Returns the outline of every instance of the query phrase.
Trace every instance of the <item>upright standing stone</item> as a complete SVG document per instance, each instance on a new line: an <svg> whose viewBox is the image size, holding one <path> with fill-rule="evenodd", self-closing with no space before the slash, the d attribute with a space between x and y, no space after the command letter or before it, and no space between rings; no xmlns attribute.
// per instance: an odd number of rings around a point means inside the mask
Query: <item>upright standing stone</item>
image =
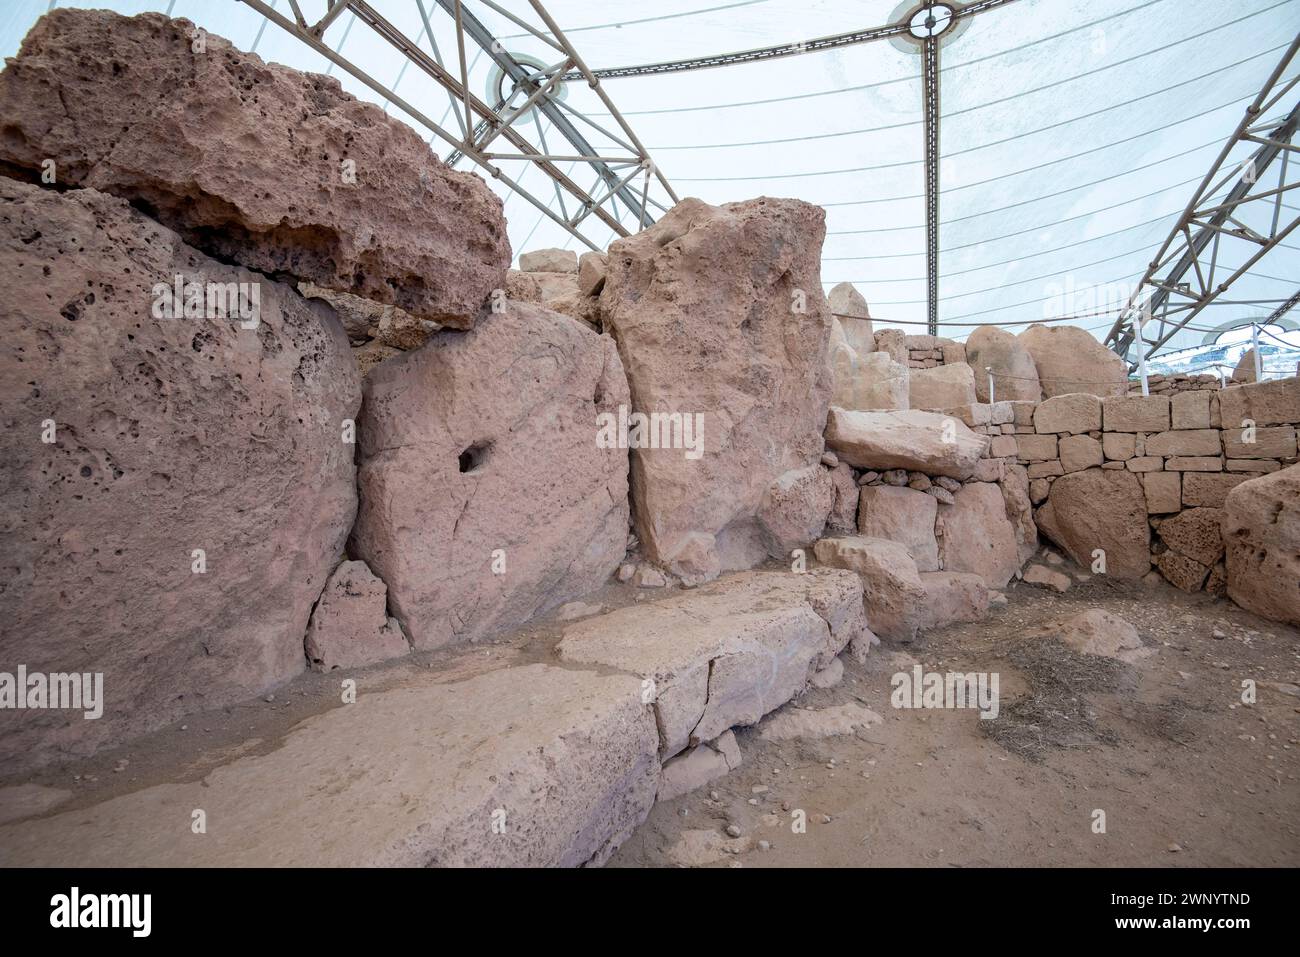
<svg viewBox="0 0 1300 957"><path fill-rule="evenodd" d="M979 402L1004 401L1024 401L1037 402L1041 396L1041 386L1036 366L1030 353L1015 335L993 326L984 326L976 329L966 340L966 360L973 370L976 393ZM989 391L989 369L993 374L993 396Z"/></svg>
<svg viewBox="0 0 1300 957"><path fill-rule="evenodd" d="M846 342L861 356L873 352L875 348L873 327L867 302L851 283L843 282L833 287L828 294L828 307L833 316L842 326Z"/></svg>
<svg viewBox="0 0 1300 957"><path fill-rule="evenodd" d="M1223 514L1222 531L1225 545L1229 597L1239 605L1266 618L1300 626L1300 464L1241 483L1227 494Z"/></svg>
<svg viewBox="0 0 1300 957"><path fill-rule="evenodd" d="M0 459L5 465L0 487L0 615L7 672L24 663L31 673L102 673L104 714L94 721L65 710L0 708L0 760L8 770L119 743L190 712L219 707L267 690L304 670L303 638L311 610L340 554L357 506L351 425L360 402L358 373L342 326L331 310L262 275L211 260L122 201L91 189L58 192L0 177L0 272L8 285L0 309L5 334L0 356Z"/></svg>
<svg viewBox="0 0 1300 957"><path fill-rule="evenodd" d="M1127 395L1127 366L1122 359L1082 328L1064 325L1050 326L1035 323L1017 337L1034 359L1045 398L1073 393L1088 393L1099 396Z"/></svg>
<svg viewBox="0 0 1300 957"><path fill-rule="evenodd" d="M352 548L388 585L389 606L418 650L498 634L600 586L624 556L628 523L626 450L619 447L618 409L627 405L626 381L613 342L574 320L536 306L511 302L505 312L487 314L471 332L444 331L419 350L381 364L366 380L358 479L361 500Z"/></svg>
<svg viewBox="0 0 1300 957"><path fill-rule="evenodd" d="M824 212L801 201L765 198L715 207L696 200L683 201L649 229L612 243L601 306L626 367L635 411L697 422L700 449L638 447L632 451L632 486L636 526L649 558L689 581L704 581L724 570L753 566L772 553L772 538L759 516L761 503L785 475L817 464L824 448L822 437L832 386L826 354L831 322L819 278ZM808 499L808 509L822 508L822 499Z"/></svg>
<svg viewBox="0 0 1300 957"><path fill-rule="evenodd" d="M1149 529L1147 502L1138 478L1128 471L1089 469L1058 477L1052 484L1047 503L1039 509L1035 519L1039 530L1066 551L1077 564L1084 568L1101 567L1098 562L1104 560L1105 574L1120 578L1140 578L1150 570Z"/></svg>

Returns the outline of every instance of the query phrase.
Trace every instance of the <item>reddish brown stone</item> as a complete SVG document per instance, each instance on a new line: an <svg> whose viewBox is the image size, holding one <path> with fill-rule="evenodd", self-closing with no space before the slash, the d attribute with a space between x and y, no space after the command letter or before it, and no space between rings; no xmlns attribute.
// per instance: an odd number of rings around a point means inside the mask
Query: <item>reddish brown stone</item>
<svg viewBox="0 0 1300 957"><path fill-rule="evenodd" d="M702 448L689 459L681 448L636 448L632 453L634 515L648 557L689 580L702 581L723 570L750 567L772 555L772 539L758 514L763 501L784 474L818 464L824 448L822 434L832 391L827 357L831 320L820 282L820 256L825 214L820 208L795 200L765 198L717 206L686 199L647 230L612 243L600 304L604 320L613 333L626 368L634 409L647 413L678 414L703 421Z"/></svg>
<svg viewBox="0 0 1300 957"><path fill-rule="evenodd" d="M0 607L6 660L37 672L102 672L107 706L98 721L65 711L0 709L0 762L9 768L114 744L197 710L218 707L268 689L304 670L303 637L313 605L341 552L356 506L354 447L347 439L360 402L358 375L344 331L332 310L256 273L215 262L117 199L90 189L55 192L0 177L0 269L7 286L0 308L5 335L0 357L1 538ZM177 275L206 295L208 284L244 283L248 318L157 318Z"/></svg>
<svg viewBox="0 0 1300 957"><path fill-rule="evenodd" d="M102 10L55 9L37 22L0 76L0 164L38 175L45 160L54 160L58 185L92 187L127 199L213 257L271 274L283 274L407 310L420 318L463 328L471 326L490 291L503 285L510 252L500 200L478 176L446 168L415 131L374 105L344 92L335 78L299 72L238 50L219 36L205 33L198 51L193 23L150 13L130 18Z"/></svg>

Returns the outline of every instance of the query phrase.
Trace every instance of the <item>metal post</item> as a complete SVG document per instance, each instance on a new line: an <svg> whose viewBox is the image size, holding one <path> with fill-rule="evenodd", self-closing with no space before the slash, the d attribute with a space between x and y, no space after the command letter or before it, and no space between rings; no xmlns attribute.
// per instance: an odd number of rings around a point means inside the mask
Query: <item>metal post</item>
<svg viewBox="0 0 1300 957"><path fill-rule="evenodd" d="M939 39L933 36L924 40L922 48L923 66L923 105L925 168L927 299L927 332L933 336L938 335L938 296L940 193L940 160L939 53Z"/></svg>
<svg viewBox="0 0 1300 957"><path fill-rule="evenodd" d="M1141 385L1142 396L1149 396L1148 379L1146 365L1146 358L1145 341L1143 335L1143 311L1139 310L1135 316L1135 335L1138 346L1138 369Z"/></svg>
<svg viewBox="0 0 1300 957"><path fill-rule="evenodd" d="M986 367L986 372L988 375L988 383L989 403L992 404L996 401L994 389L994 379L993 372L991 367Z"/></svg>
<svg viewBox="0 0 1300 957"><path fill-rule="evenodd" d="M1254 356L1254 370L1256 382L1262 381L1262 359L1259 348L1258 325L1252 322L1251 327L1251 333L1252 349Z"/></svg>

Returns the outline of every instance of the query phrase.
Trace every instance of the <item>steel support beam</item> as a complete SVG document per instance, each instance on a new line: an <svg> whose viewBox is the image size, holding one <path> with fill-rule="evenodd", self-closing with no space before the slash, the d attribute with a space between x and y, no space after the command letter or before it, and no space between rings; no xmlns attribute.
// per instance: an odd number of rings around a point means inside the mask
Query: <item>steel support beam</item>
<svg viewBox="0 0 1300 957"><path fill-rule="evenodd" d="M908 16L896 22L880 26L791 43L694 58L614 68L595 69L590 72L597 78L604 79L665 74L754 62L840 48L857 44L907 35L909 28ZM962 5L956 0L945 0L955 11L953 17L954 22L984 11L1012 3L1016 0L980 0ZM570 74L565 79L582 79L581 74Z"/></svg>
<svg viewBox="0 0 1300 957"><path fill-rule="evenodd" d="M938 335L938 294L940 199L940 165L939 38L933 36L924 40L922 48L923 67L924 161L926 216L927 314L927 330L930 335Z"/></svg>
<svg viewBox="0 0 1300 957"><path fill-rule="evenodd" d="M1300 78L1282 82L1282 76L1300 52L1300 38L1297 34L1255 98L1147 268L1145 274L1106 337L1105 343L1135 368L1139 359L1148 359L1300 225L1300 217L1281 216L1287 192L1300 188L1299 164L1290 161L1297 148L1292 142L1300 122L1300 99L1281 120L1269 124L1264 117L1296 88ZM1219 282L1215 278L1224 244L1236 246L1246 242L1249 253L1244 263ZM1241 165L1227 163L1234 148L1243 143L1259 144L1253 154ZM1243 220L1247 208L1267 216L1270 225L1263 231L1249 227ZM1280 158L1276 188L1261 185L1265 172ZM1221 199L1214 199L1231 182L1231 186ZM1137 359L1129 357L1135 347Z"/></svg>
<svg viewBox="0 0 1300 957"><path fill-rule="evenodd" d="M538 0L529 0L544 27L534 27L489 0L479 0L483 6L503 15L553 47L560 54L555 65L540 70L515 58L469 8L471 0L436 0L456 38L456 63L441 63L428 18L424 20L433 58L364 0L324 0L324 13L314 25L296 9L293 19L280 14L261 0L241 1L297 38L414 118L451 147L448 164L466 157L593 250L598 247L579 227L596 220L620 237L631 234L621 221L631 211L637 229L655 222L649 206L665 209L662 199L678 202L676 193L570 43ZM446 129L325 43L324 34L345 10L391 45L405 61L423 72L450 94L460 136ZM564 78L574 69L580 78L585 78L622 129L622 137L600 126L559 100L557 94ZM501 102L490 104L471 92L466 47L472 43L491 59L514 87ZM502 170L500 162L519 162L542 171L552 182L557 195L544 201ZM556 164L563 161L589 166L604 187L599 198ZM612 142L597 147L578 129L571 116L584 121ZM565 140L560 149L547 149L543 138L541 117ZM562 211L566 193L578 208L574 216L556 214L549 206L558 199ZM639 169L647 172L645 187L638 189L631 183ZM650 174L662 190L659 200L650 194ZM489 146L507 144L512 148L489 152ZM537 118L535 132L523 124Z"/></svg>
<svg viewBox="0 0 1300 957"><path fill-rule="evenodd" d="M1291 297L1281 304L1265 319L1259 325L1266 326L1277 322L1300 302L1300 289L1291 296Z"/></svg>

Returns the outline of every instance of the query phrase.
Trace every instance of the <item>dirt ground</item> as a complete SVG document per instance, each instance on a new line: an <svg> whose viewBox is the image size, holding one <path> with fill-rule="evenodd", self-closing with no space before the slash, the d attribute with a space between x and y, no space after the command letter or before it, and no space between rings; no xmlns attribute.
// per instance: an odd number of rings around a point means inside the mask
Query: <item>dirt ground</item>
<svg viewBox="0 0 1300 957"><path fill-rule="evenodd" d="M1172 589L1091 577L1059 595L1020 582L1008 589L1008 603L980 623L955 625L923 635L911 644L878 647L863 666L845 655L845 679L834 688L810 691L787 707L821 709L861 703L884 721L842 736L769 742L757 727L737 731L744 762L740 770L673 801L659 803L606 866L1295 866L1300 863L1300 700L1289 686L1300 684L1300 632L1250 615L1228 602ZM1001 701L999 718L985 722L974 710L896 709L890 705L890 677L916 663L928 671L999 672ZM1090 608L1103 608L1131 622L1154 653L1134 665L1075 654L1054 641L1026 637L1036 626ZM1257 682L1257 703L1241 704L1243 679ZM1105 833L1094 833L1095 810L1105 811ZM805 813L805 832L791 828L797 810ZM739 827L740 838L727 837L728 825Z"/></svg>

